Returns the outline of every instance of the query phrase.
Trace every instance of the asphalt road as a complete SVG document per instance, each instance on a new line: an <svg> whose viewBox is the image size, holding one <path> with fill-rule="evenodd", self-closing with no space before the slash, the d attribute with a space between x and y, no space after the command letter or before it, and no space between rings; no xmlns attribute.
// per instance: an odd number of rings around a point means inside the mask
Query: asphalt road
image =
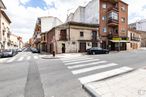
<svg viewBox="0 0 146 97"><path fill-rule="evenodd" d="M20 53L14 57L10 58L6 58L3 62L0 63L0 97L89 97L91 96L82 89L82 85L79 79L84 77L98 73L101 73L107 71L112 70L123 67L132 68L136 69L139 68L143 68L146 64L146 50L139 50L135 51L129 51L125 52L113 53L106 55L90 55L72 56L72 54L67 56L67 57L52 58L46 57L48 58L42 58L43 55L33 54L29 52L24 52Z"/></svg>

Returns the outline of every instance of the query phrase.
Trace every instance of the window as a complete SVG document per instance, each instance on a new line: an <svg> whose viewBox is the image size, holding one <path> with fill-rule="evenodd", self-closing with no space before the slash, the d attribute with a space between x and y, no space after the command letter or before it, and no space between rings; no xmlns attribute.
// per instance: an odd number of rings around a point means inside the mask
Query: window
<svg viewBox="0 0 146 97"><path fill-rule="evenodd" d="M107 32L107 30L105 26L102 31L103 32Z"/></svg>
<svg viewBox="0 0 146 97"><path fill-rule="evenodd" d="M106 9L107 5L106 7L106 3L103 3L102 6L102 8Z"/></svg>
<svg viewBox="0 0 146 97"><path fill-rule="evenodd" d="M125 12L126 10L124 6L123 7L122 5L121 10Z"/></svg>
<svg viewBox="0 0 146 97"><path fill-rule="evenodd" d="M62 29L64 30L60 30L60 40L67 40L67 33L66 29Z"/></svg>
<svg viewBox="0 0 146 97"><path fill-rule="evenodd" d="M121 19L122 24L123 23L125 23L125 18L123 16Z"/></svg>
<svg viewBox="0 0 146 97"><path fill-rule="evenodd" d="M80 32L80 37L84 37L84 32Z"/></svg>
<svg viewBox="0 0 146 97"><path fill-rule="evenodd" d="M104 16L103 15L102 20L106 20L106 16Z"/></svg>
<svg viewBox="0 0 146 97"><path fill-rule="evenodd" d="M109 15L109 19L119 20L118 19L118 14L115 12L111 12Z"/></svg>
<svg viewBox="0 0 146 97"><path fill-rule="evenodd" d="M126 32L125 28L123 28L122 27L121 32Z"/></svg>

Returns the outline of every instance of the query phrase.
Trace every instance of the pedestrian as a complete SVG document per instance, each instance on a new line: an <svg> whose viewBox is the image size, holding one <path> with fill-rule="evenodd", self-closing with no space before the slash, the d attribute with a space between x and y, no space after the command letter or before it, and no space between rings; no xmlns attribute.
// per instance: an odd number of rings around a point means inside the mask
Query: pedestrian
<svg viewBox="0 0 146 97"><path fill-rule="evenodd" d="M53 57L55 57L55 51L53 51Z"/></svg>

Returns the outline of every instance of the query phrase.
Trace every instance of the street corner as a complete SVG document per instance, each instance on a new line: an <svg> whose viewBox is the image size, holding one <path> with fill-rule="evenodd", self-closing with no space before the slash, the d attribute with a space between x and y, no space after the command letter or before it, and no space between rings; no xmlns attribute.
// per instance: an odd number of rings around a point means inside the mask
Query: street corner
<svg viewBox="0 0 146 97"><path fill-rule="evenodd" d="M139 69L134 71L121 75L111 78L95 82L88 83L83 85L83 88L94 97L146 97L146 70L144 69Z"/></svg>

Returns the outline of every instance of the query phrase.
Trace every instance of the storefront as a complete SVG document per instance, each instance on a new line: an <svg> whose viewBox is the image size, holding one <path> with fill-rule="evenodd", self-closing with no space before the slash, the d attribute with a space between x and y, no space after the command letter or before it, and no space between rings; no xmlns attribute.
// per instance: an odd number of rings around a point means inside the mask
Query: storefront
<svg viewBox="0 0 146 97"><path fill-rule="evenodd" d="M109 48L108 46L109 50L114 51L120 51L127 50L127 43L129 42L128 38L123 38L125 39L119 38L111 38L113 39L109 41Z"/></svg>

